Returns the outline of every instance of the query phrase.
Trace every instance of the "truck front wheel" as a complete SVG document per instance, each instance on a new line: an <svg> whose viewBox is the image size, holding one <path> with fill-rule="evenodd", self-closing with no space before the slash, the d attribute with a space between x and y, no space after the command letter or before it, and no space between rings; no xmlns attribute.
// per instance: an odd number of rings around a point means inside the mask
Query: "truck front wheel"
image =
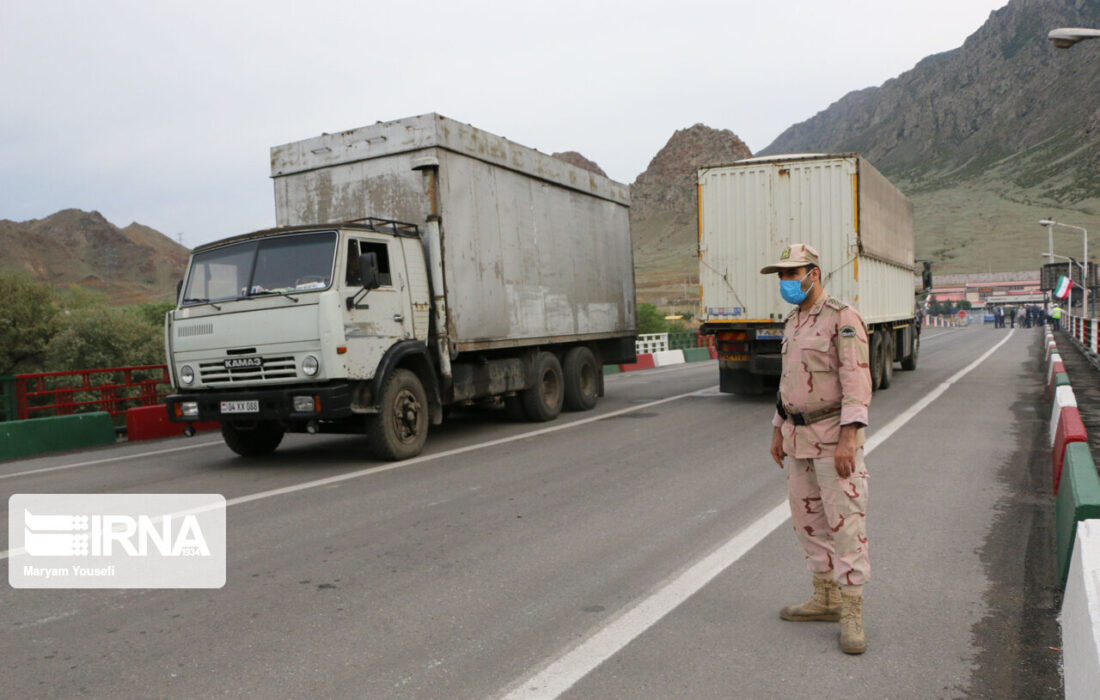
<svg viewBox="0 0 1100 700"><path fill-rule="evenodd" d="M566 354L564 360L564 396L565 406L572 411L579 411L590 410L596 406L598 398L599 374L600 369L597 365L595 357L590 349L585 346L579 346L570 349Z"/></svg>
<svg viewBox="0 0 1100 700"><path fill-rule="evenodd" d="M915 370L917 366L918 354L920 341L918 332L912 333L912 339L908 355L901 360L901 369L908 371Z"/></svg>
<svg viewBox="0 0 1100 700"><path fill-rule="evenodd" d="M564 380L561 366L556 356L549 352L542 351L536 357L534 363L533 384L521 392L521 398L525 415L530 422L543 422L552 420L560 414L564 400Z"/></svg>
<svg viewBox="0 0 1100 700"><path fill-rule="evenodd" d="M386 381L381 392L380 413L367 416L366 431L372 453L379 459L394 461L410 458L420 453L426 441L429 424L429 409L425 390L415 373L406 369L396 369Z"/></svg>
<svg viewBox="0 0 1100 700"><path fill-rule="evenodd" d="M283 427L275 421L258 421L252 424L246 423L234 423L227 421L222 421L221 430L224 441L231 450L242 457L256 457L273 453L280 443L285 433Z"/></svg>

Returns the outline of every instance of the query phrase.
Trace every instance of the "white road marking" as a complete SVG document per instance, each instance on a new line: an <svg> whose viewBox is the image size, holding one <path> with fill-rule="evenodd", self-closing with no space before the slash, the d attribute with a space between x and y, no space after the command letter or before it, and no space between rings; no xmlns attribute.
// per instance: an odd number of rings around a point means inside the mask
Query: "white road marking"
<svg viewBox="0 0 1100 700"><path fill-rule="evenodd" d="M396 462L305 482L289 486L237 497L226 500L226 508L232 506L334 484L375 474L382 473L423 463L573 428L620 415L644 409L712 391L715 387L708 387L703 389L684 393L582 419L562 423L514 435ZM8 558L13 551L5 550L0 553L0 560ZM22 553L21 549L15 553Z"/></svg>
<svg viewBox="0 0 1100 700"><path fill-rule="evenodd" d="M534 675L520 683L511 686L503 700L551 699L558 697L696 593L742 557L790 517L788 502L784 500L754 522L668 583L598 630L577 646L548 664ZM869 438L864 447L864 454L868 455L960 379L970 372L1007 342L1013 334L1013 329L997 344L973 362L954 374Z"/></svg>
<svg viewBox="0 0 1100 700"><path fill-rule="evenodd" d="M189 450L216 445L225 445L221 439L209 442L201 442L179 447L132 454L70 464L29 470L7 474L0 474L0 480L22 476L33 475L44 473L112 462L128 460Z"/></svg>

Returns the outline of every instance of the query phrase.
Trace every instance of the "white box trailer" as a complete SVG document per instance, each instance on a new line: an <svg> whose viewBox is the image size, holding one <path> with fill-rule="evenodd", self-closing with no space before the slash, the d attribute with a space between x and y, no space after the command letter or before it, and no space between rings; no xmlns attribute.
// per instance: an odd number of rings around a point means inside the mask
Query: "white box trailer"
<svg viewBox="0 0 1100 700"><path fill-rule="evenodd" d="M627 187L510 141L433 113L272 147L277 228L225 239L195 249L177 309L167 316L166 339L170 370L179 393L168 398L170 415L178 422L219 420L228 445L243 456L274 451L285 432L367 432L376 455L392 459L412 456L421 450L430 424L442 422L445 407L473 403L504 403L517 416L539 421L554 419L562 408L590 410L604 390L601 364L633 361L636 317Z"/></svg>
<svg viewBox="0 0 1100 700"><path fill-rule="evenodd" d="M872 381L877 389L890 385L894 360L907 370L916 367L920 327L915 305L913 280L914 268L913 207L907 198L863 157L851 153L830 155L782 155L748 159L731 164L699 168L698 174L699 200L700 318L703 332L717 335L722 390L731 393L759 393L772 383L762 378L779 374L781 367L780 344L782 321L793 307L781 298L775 276L759 274L760 269L772 263L785 245L807 242L818 250L826 292L856 307L864 317L871 339Z"/></svg>
<svg viewBox="0 0 1100 700"><path fill-rule="evenodd" d="M439 312L445 314L448 339L454 351L633 335L636 327L634 276L628 217L629 187L476 128L436 114L427 114L291 143L271 148L271 171L274 182L277 226L346 222L378 217L425 224L425 244L442 252L434 264L441 268L443 287Z"/></svg>

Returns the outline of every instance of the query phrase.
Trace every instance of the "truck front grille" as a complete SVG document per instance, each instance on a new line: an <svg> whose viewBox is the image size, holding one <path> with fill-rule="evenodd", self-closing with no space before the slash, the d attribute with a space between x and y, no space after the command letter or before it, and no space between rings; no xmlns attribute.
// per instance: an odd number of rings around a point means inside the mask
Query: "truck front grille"
<svg viewBox="0 0 1100 700"><path fill-rule="evenodd" d="M223 361L199 362L199 369L200 378L203 383L209 385L264 381L280 379L293 379L297 377L295 358L290 355L280 357L264 357L262 366L230 369L226 368Z"/></svg>

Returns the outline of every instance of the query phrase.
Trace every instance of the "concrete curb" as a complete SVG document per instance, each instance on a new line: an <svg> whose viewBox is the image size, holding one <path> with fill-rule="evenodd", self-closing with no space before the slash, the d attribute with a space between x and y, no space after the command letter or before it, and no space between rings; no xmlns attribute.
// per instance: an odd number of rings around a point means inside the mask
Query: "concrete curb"
<svg viewBox="0 0 1100 700"><path fill-rule="evenodd" d="M1079 523L1060 617L1063 642L1064 696L1069 699L1094 698L1100 683L1100 521L1090 520Z"/></svg>
<svg viewBox="0 0 1100 700"><path fill-rule="evenodd" d="M114 444L116 440L114 426L108 412L95 412L53 417L27 419L0 423L0 459L14 459L50 452Z"/></svg>
<svg viewBox="0 0 1100 700"><path fill-rule="evenodd" d="M1064 688L1066 698L1072 700L1096 697L1096 689L1100 687L1100 518L1100 478L1087 441L1087 437L1074 394L1052 334L1048 329L1044 343L1044 360L1046 372L1046 394L1052 396L1050 428L1052 480L1056 496L1055 527L1058 580L1064 591L1061 614Z"/></svg>
<svg viewBox="0 0 1100 700"><path fill-rule="evenodd" d="M685 362L684 356L682 350L669 350L652 353L655 366L660 367L681 364Z"/></svg>
<svg viewBox="0 0 1100 700"><path fill-rule="evenodd" d="M169 422L166 405L161 404L152 406L128 408L126 415L127 435L128 442L169 437L183 435L186 424ZM220 423L213 421L197 422L191 424L196 431L220 430Z"/></svg>

